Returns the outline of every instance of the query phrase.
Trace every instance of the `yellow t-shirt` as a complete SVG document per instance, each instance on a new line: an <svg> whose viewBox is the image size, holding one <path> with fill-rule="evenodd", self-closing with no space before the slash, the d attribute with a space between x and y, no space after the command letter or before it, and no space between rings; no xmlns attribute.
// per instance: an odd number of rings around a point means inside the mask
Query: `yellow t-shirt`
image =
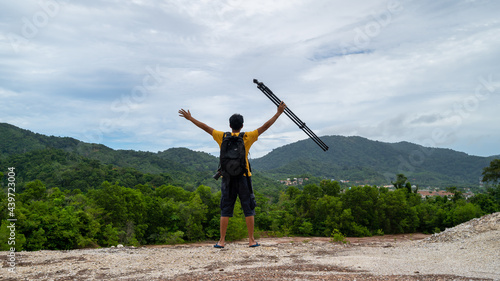
<svg viewBox="0 0 500 281"><path fill-rule="evenodd" d="M246 163L248 174L247 176L251 176L250 168L248 159L248 155L250 148L255 141L257 141L258 137L258 130L256 130L249 132L245 132L243 139L245 147L246 157L245 155L246 161ZM221 131L215 130L214 129L212 135L214 140L218 143L220 149L222 142L225 133ZM238 133L232 133L233 136L237 136L240 134Z"/></svg>

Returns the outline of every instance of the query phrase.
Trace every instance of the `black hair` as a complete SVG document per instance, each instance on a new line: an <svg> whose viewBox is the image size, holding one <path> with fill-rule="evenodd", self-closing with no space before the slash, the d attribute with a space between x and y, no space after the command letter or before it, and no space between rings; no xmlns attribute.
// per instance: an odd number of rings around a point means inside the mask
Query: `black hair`
<svg viewBox="0 0 500 281"><path fill-rule="evenodd" d="M242 115L238 114L233 114L229 119L229 123L230 127L234 130L240 130L243 126L243 124L244 120Z"/></svg>

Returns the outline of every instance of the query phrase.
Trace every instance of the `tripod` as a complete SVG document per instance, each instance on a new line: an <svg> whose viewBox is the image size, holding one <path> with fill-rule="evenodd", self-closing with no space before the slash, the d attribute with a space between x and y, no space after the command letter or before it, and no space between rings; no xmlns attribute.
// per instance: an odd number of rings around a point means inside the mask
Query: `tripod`
<svg viewBox="0 0 500 281"><path fill-rule="evenodd" d="M284 113L301 129L318 145L325 151L327 151L329 147L310 129L306 125L306 124L299 119L288 107L286 107ZM252 81L257 84L257 88L261 90L276 106L280 105L281 101L268 87L263 84L265 83L259 82L256 78Z"/></svg>

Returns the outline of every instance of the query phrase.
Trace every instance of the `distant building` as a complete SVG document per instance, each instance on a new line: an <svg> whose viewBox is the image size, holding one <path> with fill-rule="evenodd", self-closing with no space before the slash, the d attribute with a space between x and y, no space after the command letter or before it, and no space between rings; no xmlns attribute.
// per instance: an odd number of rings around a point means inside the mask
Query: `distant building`
<svg viewBox="0 0 500 281"><path fill-rule="evenodd" d="M423 191L418 191L418 194L420 194L422 198L426 198L427 196L431 197L435 196L448 197L448 198L454 195L454 194L449 192L443 191L435 191L421 190Z"/></svg>
<svg viewBox="0 0 500 281"><path fill-rule="evenodd" d="M285 180L280 180L280 183L285 184L283 185L290 186L303 185L305 181L307 181L310 179L308 178L296 178L290 179L292 178L288 178Z"/></svg>

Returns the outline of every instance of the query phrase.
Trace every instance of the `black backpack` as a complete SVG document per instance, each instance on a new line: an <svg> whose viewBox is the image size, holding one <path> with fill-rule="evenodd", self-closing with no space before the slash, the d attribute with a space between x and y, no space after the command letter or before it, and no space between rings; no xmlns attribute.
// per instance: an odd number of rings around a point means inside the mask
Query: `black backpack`
<svg viewBox="0 0 500 281"><path fill-rule="evenodd" d="M245 150L244 142L243 140L244 132L242 132L237 136L232 136L230 132L226 132L223 137L221 145L220 158L220 171L222 176L229 177L241 176L247 171L246 167Z"/></svg>

